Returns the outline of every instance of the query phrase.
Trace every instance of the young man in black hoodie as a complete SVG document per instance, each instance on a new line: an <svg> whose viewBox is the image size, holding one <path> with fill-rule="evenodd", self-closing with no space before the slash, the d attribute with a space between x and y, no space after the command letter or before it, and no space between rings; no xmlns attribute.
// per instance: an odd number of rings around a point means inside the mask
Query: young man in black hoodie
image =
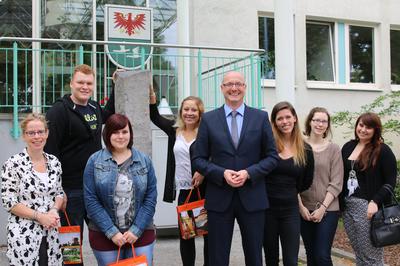
<svg viewBox="0 0 400 266"><path fill-rule="evenodd" d="M68 200L66 210L72 225L80 225L82 233L84 219L86 219L86 214L83 197L83 174L88 158L95 152L102 148L101 139L102 125L107 119L111 115L115 112L113 91L104 109L102 109L98 103L90 99L93 93L95 75L93 69L89 66L84 64L75 67L70 84L71 92L55 102L51 108L47 111L46 118L49 124L49 134L45 148L45 151L56 156L60 161L62 165L62 185ZM61 214L61 225L68 225L63 215Z"/></svg>

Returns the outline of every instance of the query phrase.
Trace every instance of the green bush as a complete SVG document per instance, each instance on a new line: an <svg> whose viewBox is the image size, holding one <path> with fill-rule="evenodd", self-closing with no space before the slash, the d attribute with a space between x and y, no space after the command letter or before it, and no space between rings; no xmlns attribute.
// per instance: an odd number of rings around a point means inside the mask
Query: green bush
<svg viewBox="0 0 400 266"><path fill-rule="evenodd" d="M361 113L369 112L373 112L379 115L382 121L383 131L383 135L390 133L400 136L400 122L397 118L399 117L400 111L400 91L394 91L382 95L378 97L371 103L361 106L360 111L358 112L341 111L336 113L332 116L332 122L335 127L344 126L350 130L344 133L350 134L353 133L356 120Z"/></svg>
<svg viewBox="0 0 400 266"><path fill-rule="evenodd" d="M356 120L362 113L368 112L372 112L378 114L381 119L383 128L383 136L389 133L400 136L400 120L398 120L400 112L400 91L392 91L392 92L384 94L378 97L370 103L365 105L361 106L360 111L358 112L341 111L336 113L332 116L332 123L334 127L343 126L349 130L344 133L347 135L353 134ZM397 168L398 176L396 185L395 190L395 196L400 202L400 159L397 162ZM389 145L392 145L393 143L384 141Z"/></svg>

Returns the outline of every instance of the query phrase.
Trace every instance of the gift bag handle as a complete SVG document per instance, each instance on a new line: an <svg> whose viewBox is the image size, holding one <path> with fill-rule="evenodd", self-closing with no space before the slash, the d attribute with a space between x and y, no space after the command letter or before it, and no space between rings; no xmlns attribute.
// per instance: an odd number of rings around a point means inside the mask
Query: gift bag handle
<svg viewBox="0 0 400 266"><path fill-rule="evenodd" d="M192 191L196 188L191 188L191 189L184 203L185 204L187 204L189 201L192 194ZM197 191L198 199L200 200L202 199L201 196L200 192L199 187L196 187Z"/></svg>
<svg viewBox="0 0 400 266"><path fill-rule="evenodd" d="M131 244L133 257L136 257L134 246L135 245ZM118 250L117 261L116 261L118 264L120 256L121 245Z"/></svg>
<svg viewBox="0 0 400 266"><path fill-rule="evenodd" d="M69 218L67 214L66 210L64 210L64 215L67 221L69 227L70 226L71 226Z"/></svg>

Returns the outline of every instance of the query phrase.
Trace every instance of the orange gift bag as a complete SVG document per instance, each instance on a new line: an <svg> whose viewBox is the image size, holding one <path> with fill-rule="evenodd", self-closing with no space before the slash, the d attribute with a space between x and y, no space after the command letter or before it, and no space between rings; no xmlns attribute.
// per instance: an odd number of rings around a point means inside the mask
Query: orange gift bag
<svg viewBox="0 0 400 266"><path fill-rule="evenodd" d="M132 251L133 257L131 258L120 260L119 261L121 247L119 248L117 257L117 261L108 265L109 266L146 266L148 265L146 256L144 255L136 256L133 244L132 245Z"/></svg>
<svg viewBox="0 0 400 266"><path fill-rule="evenodd" d="M61 247L61 252L63 257L63 261L65 265L70 264L79 264L83 263L82 254L82 246L81 239L80 226L71 226L69 219L66 212L64 211L65 216L68 224L68 226L62 226L58 228L59 232L59 239Z"/></svg>
<svg viewBox="0 0 400 266"><path fill-rule="evenodd" d="M192 188L183 205L177 206L178 221L182 239L188 239L204 235L208 233L207 226L207 212L204 206L205 200L201 198L200 192L198 187L197 190L198 200L193 202L188 203L194 188Z"/></svg>

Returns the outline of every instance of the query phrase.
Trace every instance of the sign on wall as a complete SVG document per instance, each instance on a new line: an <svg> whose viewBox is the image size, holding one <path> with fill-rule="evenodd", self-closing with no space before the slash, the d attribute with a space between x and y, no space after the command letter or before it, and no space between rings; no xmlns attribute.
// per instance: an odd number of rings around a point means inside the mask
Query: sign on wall
<svg viewBox="0 0 400 266"><path fill-rule="evenodd" d="M152 8L135 7L114 5L105 5L105 19L104 23L105 27L105 41L119 41L128 42L151 43L153 40L153 25ZM152 50L153 49L148 46L116 45L106 45L105 49L108 56L111 61L120 68L133 69L141 67L142 59L142 47L144 48L145 62L149 60Z"/></svg>

